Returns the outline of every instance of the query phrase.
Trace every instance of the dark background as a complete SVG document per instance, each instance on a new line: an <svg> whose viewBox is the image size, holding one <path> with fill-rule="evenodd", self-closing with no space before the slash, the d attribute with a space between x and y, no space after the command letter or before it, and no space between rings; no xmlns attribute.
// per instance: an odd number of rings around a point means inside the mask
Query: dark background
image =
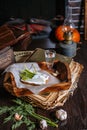
<svg viewBox="0 0 87 130"><path fill-rule="evenodd" d="M51 19L55 17L57 15L63 15L64 17L65 11L65 0L0 0L0 24L7 20L8 19L12 17L27 19L32 17L34 18L38 18Z"/></svg>

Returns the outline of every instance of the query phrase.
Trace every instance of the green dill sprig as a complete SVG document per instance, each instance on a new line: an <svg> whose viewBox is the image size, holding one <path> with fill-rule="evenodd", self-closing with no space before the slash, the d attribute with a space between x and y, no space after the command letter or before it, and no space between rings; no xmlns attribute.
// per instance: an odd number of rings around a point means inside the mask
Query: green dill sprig
<svg viewBox="0 0 87 130"><path fill-rule="evenodd" d="M44 119L45 121L46 119L47 124L50 126L54 127L58 127L58 124L57 124L49 119L49 118L43 116L38 114L35 112L35 108L30 104L18 98L15 100L12 101L16 103L16 105L10 107L6 106L4 106L0 107L0 115L5 114L3 113L8 113L8 118L7 116L4 120L4 124L5 123L9 121L12 121L12 130L14 130L23 124L25 124L27 128L27 130L33 130L35 129L35 125L36 123L31 120L31 116L32 117L40 121ZM16 120L15 115L17 112L21 117L21 118L20 120Z"/></svg>

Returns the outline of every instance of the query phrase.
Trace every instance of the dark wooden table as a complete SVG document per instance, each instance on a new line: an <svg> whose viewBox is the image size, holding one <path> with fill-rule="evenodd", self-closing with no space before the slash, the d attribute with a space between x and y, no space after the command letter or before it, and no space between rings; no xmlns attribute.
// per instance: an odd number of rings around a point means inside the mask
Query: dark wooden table
<svg viewBox="0 0 87 130"><path fill-rule="evenodd" d="M67 120L63 121L64 122L59 122L59 126L58 128L48 127L48 129L46 130L87 130L87 42L85 41L83 41L82 44L78 45L77 55L74 58L74 60L79 62L80 63L84 66L84 69L81 75L78 83L78 87L74 92L73 96L70 96L68 100L66 102L63 107L59 107L62 108L67 111L68 116ZM11 100L15 98L16 97L14 97L7 92L3 87L3 75L0 75L0 106L7 105L11 106L12 104ZM7 116L6 115L5 113L4 115L0 116L0 130L11 130L11 122L7 123L3 125L3 118ZM48 111L37 108L37 113L44 115L47 117L52 118L52 114L55 113L56 109L60 109L58 108L51 110ZM16 130L26 130L26 129L25 125L23 125L18 129ZM40 130L39 126L37 129L36 127L36 130ZM58 52L57 48L56 49Z"/></svg>

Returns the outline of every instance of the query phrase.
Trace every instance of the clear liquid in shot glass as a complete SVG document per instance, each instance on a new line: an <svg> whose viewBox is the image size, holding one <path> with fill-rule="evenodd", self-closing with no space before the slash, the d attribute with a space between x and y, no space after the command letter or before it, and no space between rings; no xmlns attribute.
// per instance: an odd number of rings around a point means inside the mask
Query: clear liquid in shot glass
<svg viewBox="0 0 87 130"><path fill-rule="evenodd" d="M45 50L45 58L47 65L48 68L51 69L52 69L54 62L56 53L55 50Z"/></svg>

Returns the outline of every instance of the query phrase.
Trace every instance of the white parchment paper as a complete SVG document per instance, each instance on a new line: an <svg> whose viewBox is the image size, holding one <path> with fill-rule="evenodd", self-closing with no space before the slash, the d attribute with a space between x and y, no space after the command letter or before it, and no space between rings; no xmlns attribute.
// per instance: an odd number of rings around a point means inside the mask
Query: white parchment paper
<svg viewBox="0 0 87 130"><path fill-rule="evenodd" d="M49 79L47 83L44 85L37 85L37 86L26 84L21 82L20 77L20 72L25 69L25 65L29 70L32 65L33 65L37 71L43 71L36 62L30 62L28 63L17 63L13 64L6 68L5 72L11 72L13 75L15 79L16 85L18 88L27 88L28 89L35 94L37 94L46 88L54 84L58 84L60 81L55 77L46 71L44 69L44 73L48 75L49 75Z"/></svg>

